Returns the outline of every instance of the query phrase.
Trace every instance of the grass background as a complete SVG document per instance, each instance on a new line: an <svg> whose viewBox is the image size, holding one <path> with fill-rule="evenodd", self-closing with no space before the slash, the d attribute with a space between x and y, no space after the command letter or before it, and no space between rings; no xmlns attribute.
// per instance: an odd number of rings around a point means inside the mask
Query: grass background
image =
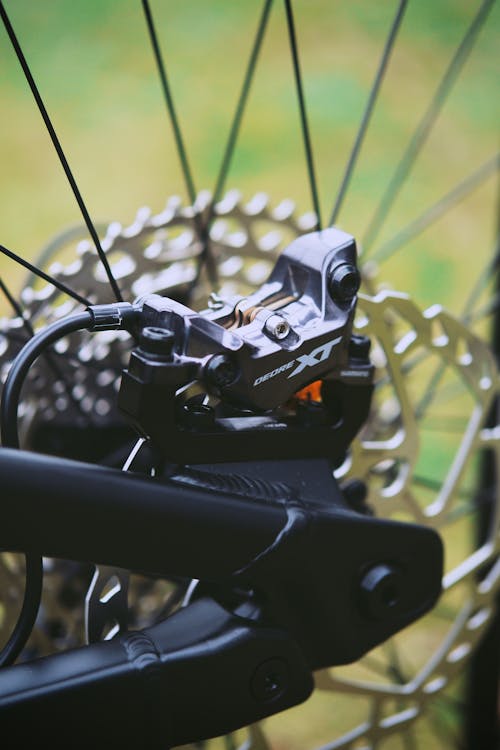
<svg viewBox="0 0 500 750"><path fill-rule="evenodd" d="M31 0L6 1L7 7L92 217L97 221L118 220L129 224L139 206L146 204L159 211L167 195L186 194L138 0L52 0L40 4ZM219 2L158 0L152 3L197 188L213 187L260 10L258 1ZM395 2L297 0L294 4L323 214L328 217L395 6ZM361 238L386 183L477 6L469 0L418 1L410 4L348 198L338 220L342 227ZM1 105L0 132L0 241L29 258L62 227L81 219L5 33L0 34ZM499 106L496 94L498 5L481 36L386 224L381 240L387 238L451 188L496 151ZM246 198L263 189L276 201L291 196L303 212L310 209L310 199L282 3L275 3L227 186L238 187ZM384 274L396 285L411 290L424 304L438 300L452 306L463 292L479 250L492 251L494 180L490 182L398 256ZM0 260L2 272L15 277L13 265Z"/></svg>
<svg viewBox="0 0 500 750"><path fill-rule="evenodd" d="M115 220L130 224L139 206L148 205L158 212L168 195L186 193L138 0L6 0L5 4L92 217L97 222ZM213 188L261 7L258 1L151 0L197 188ZM295 0L294 5L323 216L329 215L395 7L393 0ZM479 3L468 0L420 0L410 4L351 187L339 219L339 226L361 238L382 192ZM0 32L0 243L33 260L51 235L82 220L5 33ZM496 152L499 99L497 90L499 9L497 4L389 217L380 240L388 239ZM302 212L311 208L282 3L275 3L227 185L239 188L246 199L258 191L266 191L276 203L284 197L292 197ZM411 292L422 306L437 302L458 311L476 275L492 253L496 224L497 186L492 178L381 268L381 278L397 289ZM309 707L290 714L275 748L304 748L312 741L327 741L343 722L351 721L349 705L318 694ZM18 289L25 272L0 256L0 272L14 290ZM428 448L430 471L440 452ZM427 733L425 747L444 747L433 741ZM8 310L1 299L0 313Z"/></svg>

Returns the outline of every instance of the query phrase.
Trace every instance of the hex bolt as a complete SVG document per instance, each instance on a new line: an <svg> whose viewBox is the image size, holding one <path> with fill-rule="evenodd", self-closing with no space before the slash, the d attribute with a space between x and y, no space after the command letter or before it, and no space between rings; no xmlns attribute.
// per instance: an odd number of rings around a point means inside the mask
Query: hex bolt
<svg viewBox="0 0 500 750"><path fill-rule="evenodd" d="M159 327L147 326L142 329L139 340L139 345L142 350L148 354L163 357L169 356L172 352L175 338L173 332L168 329Z"/></svg>
<svg viewBox="0 0 500 750"><path fill-rule="evenodd" d="M360 585L362 611L372 619L381 620L397 613L403 591L403 581L401 573L390 564L380 563L370 568L363 576Z"/></svg>
<svg viewBox="0 0 500 750"><path fill-rule="evenodd" d="M360 275L358 269L353 265L349 263L342 263L332 268L329 275L329 291L334 301L344 303L352 301L358 292L360 285Z"/></svg>
<svg viewBox="0 0 500 750"><path fill-rule="evenodd" d="M238 375L238 368L236 363L223 354L215 354L209 361L206 366L205 371L206 376L210 382L218 388L226 387L235 381Z"/></svg>
<svg viewBox="0 0 500 750"><path fill-rule="evenodd" d="M289 671L287 663L283 659L277 658L272 658L260 664L256 669L251 679L250 686L253 696L260 702L267 703L275 700L282 696L288 687L289 677Z"/></svg>
<svg viewBox="0 0 500 750"><path fill-rule="evenodd" d="M369 357L371 345L371 340L365 336L353 334L350 339L348 348L349 356L357 360L361 360L365 362L369 362Z"/></svg>
<svg viewBox="0 0 500 750"><path fill-rule="evenodd" d="M264 326L265 332L277 340L281 340L287 337L290 331L290 325L281 315L273 314L267 318Z"/></svg>

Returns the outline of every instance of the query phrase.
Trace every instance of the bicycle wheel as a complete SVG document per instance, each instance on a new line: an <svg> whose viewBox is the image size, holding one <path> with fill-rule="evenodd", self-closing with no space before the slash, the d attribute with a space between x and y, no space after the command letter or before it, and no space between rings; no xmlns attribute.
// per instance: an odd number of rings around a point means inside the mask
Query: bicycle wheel
<svg viewBox="0 0 500 750"><path fill-rule="evenodd" d="M477 491L478 465L497 453L496 421L487 423L496 385L495 362L474 331L485 339L496 310L496 149L493 51L499 11L490 3L388 4L376 9L365 3L294 3L304 90L311 128L304 141L314 143L315 164L309 159L310 184L304 163L286 7L248 3L241 7L223 4L156 4L153 8L190 159L196 167L192 187L209 185L216 196L211 247L219 269L199 272L196 216L212 204L203 194L192 211L190 180L179 166L174 140L162 115L162 101L139 3L84 5L54 4L42 12L31 2L6 5L63 139L93 216L127 220L135 207L187 184L188 200L168 202L166 210L151 216L143 211L125 231L113 223L102 245L118 270L120 288L132 297L152 290L180 296L200 308L213 288L221 294L246 291L264 280L276 254L293 235L313 228L319 212L326 226L331 215L360 240L366 299L360 302L358 326L373 338L379 385L371 419L338 478L363 477L371 490L367 501L377 512L437 526L445 539L447 552L446 592L435 612L351 669L319 675L316 696L305 706L250 730L249 737L220 739L221 748L247 741L250 748L359 747L455 747L460 737L465 664L493 620L498 571L494 566L480 584L474 577L494 563L498 545L495 465ZM15 153L16 176L5 188L5 247L24 248L78 217L27 91L14 103L22 129L3 121L2 143L7 153ZM38 426L56 426L50 437L57 443L63 428L58 416L83 411L99 432L112 427L113 383L128 345L126 340L79 346L77 404L69 404L62 385L47 398L50 364L38 366L24 402L24 440L34 442ZM70 243L56 247L52 272L98 302L111 298L106 273L98 270L89 246L81 248L82 266L71 266L76 248ZM217 169L226 141L218 136L230 121L247 62L253 48L261 50L228 178ZM81 638L78 608L60 609L58 598L68 571L54 567L50 622L65 648ZM35 327L64 312L60 295L31 279L20 302ZM288 204L269 204L261 197L244 201L218 187L237 185L250 197L258 188L277 196L288 195L313 211L298 220ZM0 51L7 70L6 102L23 79L5 38ZM15 353L20 321L4 322L2 363L7 366ZM78 569L69 576L72 604L89 582L89 570ZM492 510L484 544L471 538L483 509ZM38 210L32 228L18 220L16 210L27 201ZM74 343L62 365L65 379L75 380ZM399 295L379 292L388 283L393 289L411 293L417 307ZM458 325L430 304L441 303L462 321ZM52 649L58 637L42 626L44 646ZM26 158L27 143L41 145L35 163ZM12 277L8 289L22 286L22 276ZM18 563L8 557L3 570L12 572ZM171 588L153 597L168 603ZM125 436L117 432L115 448L123 446ZM112 70L113 86L101 70ZM262 43L250 33L260 27ZM103 375L96 385L96 365Z"/></svg>

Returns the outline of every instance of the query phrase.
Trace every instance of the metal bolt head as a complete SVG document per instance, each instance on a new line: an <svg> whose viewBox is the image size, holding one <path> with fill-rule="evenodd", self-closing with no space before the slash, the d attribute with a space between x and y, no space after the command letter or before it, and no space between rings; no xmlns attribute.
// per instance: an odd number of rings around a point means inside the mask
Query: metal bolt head
<svg viewBox="0 0 500 750"><path fill-rule="evenodd" d="M257 667L251 679L250 685L253 696L260 702L267 703L275 700L282 696L287 688L289 680L289 671L287 663L283 659L277 658L273 658L264 662Z"/></svg>
<svg viewBox="0 0 500 750"><path fill-rule="evenodd" d="M360 275L358 269L353 265L349 263L341 263L333 268L330 273L329 280L329 287L330 293L334 301L344 303L352 301L358 292L360 285Z"/></svg>
<svg viewBox="0 0 500 750"><path fill-rule="evenodd" d="M266 320L264 328L269 335L278 340L281 340L287 337L290 331L290 325L281 315L273 314Z"/></svg>
<svg viewBox="0 0 500 750"><path fill-rule="evenodd" d="M401 573L390 564L380 563L370 568L363 576L360 587L362 611L372 619L381 620L397 613L403 592L403 581Z"/></svg>
<svg viewBox="0 0 500 750"><path fill-rule="evenodd" d="M205 369L205 373L210 383L218 388L226 387L235 381L238 375L238 368L236 363L223 354L215 354L208 362Z"/></svg>
<svg viewBox="0 0 500 750"><path fill-rule="evenodd" d="M171 355L174 343L174 333L168 329L158 327L148 326L143 328L140 334L139 344L141 349L149 354L163 357Z"/></svg>

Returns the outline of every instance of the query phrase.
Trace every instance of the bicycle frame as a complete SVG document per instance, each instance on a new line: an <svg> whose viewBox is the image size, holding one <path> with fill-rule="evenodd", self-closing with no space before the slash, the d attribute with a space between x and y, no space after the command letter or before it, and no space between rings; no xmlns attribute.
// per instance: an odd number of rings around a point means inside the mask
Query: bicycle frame
<svg viewBox="0 0 500 750"><path fill-rule="evenodd" d="M269 482L267 498L264 480L252 498L211 487L186 472L155 481L100 467L5 449L0 456L0 480L5 495L2 546L68 559L96 561L152 573L203 579L206 597L193 602L158 626L106 642L0 671L0 713L2 725L14 727L19 720L36 720L38 737L51 736L56 715L59 727L72 725L84 707L97 716L105 712L103 695L113 692L130 702L127 721L100 737L109 741L142 731L151 707L163 697L170 706L168 733L164 726L156 736L175 744L221 734L305 700L311 689L311 670L354 660L429 609L439 596L443 553L438 535L429 529L361 515L347 508L326 461L308 462L312 491L276 500L278 487ZM269 660L288 676L276 695L257 702L248 687L248 680ZM271 467L280 476L294 472L280 462ZM135 700L147 712L141 716Z"/></svg>

